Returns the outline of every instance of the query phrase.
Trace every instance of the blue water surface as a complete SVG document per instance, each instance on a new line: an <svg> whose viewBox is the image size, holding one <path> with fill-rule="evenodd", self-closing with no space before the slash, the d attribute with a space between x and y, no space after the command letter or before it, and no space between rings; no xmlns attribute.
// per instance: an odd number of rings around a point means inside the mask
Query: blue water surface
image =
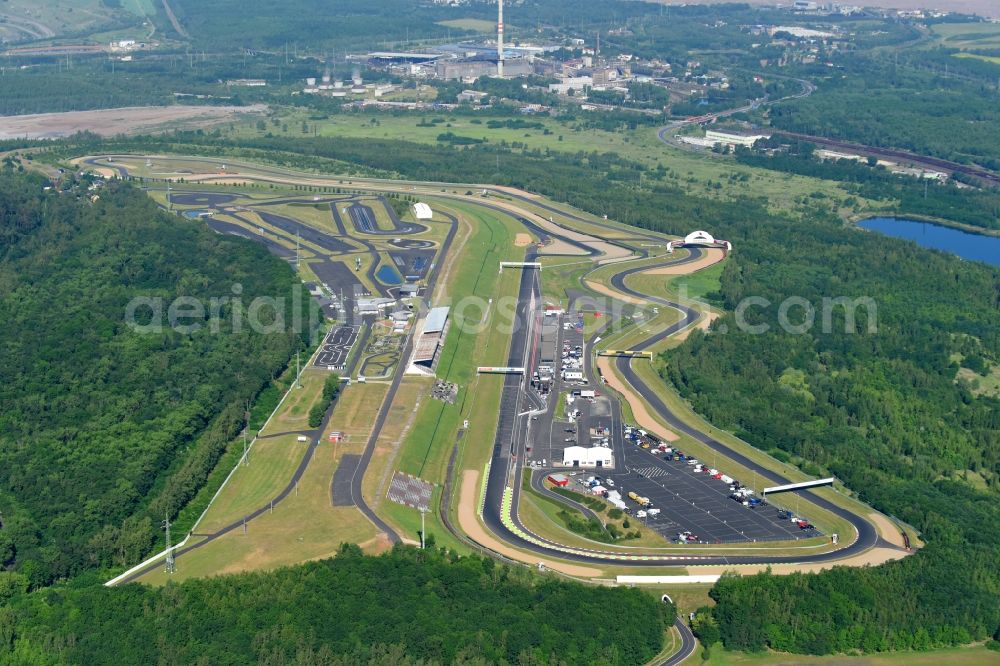
<svg viewBox="0 0 1000 666"><path fill-rule="evenodd" d="M890 217L874 217L859 222L857 226L890 236L914 241L924 247L948 251L965 259L979 261L1000 267L1000 237L982 235L920 221Z"/></svg>

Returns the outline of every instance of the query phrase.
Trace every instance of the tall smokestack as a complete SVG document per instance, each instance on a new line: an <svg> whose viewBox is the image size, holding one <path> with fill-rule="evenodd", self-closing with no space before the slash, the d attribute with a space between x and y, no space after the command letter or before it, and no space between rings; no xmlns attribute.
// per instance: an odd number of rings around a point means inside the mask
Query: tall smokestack
<svg viewBox="0 0 1000 666"><path fill-rule="evenodd" d="M497 70L498 77L502 78L504 75L504 41L503 0L498 0L498 13L497 36L498 61Z"/></svg>

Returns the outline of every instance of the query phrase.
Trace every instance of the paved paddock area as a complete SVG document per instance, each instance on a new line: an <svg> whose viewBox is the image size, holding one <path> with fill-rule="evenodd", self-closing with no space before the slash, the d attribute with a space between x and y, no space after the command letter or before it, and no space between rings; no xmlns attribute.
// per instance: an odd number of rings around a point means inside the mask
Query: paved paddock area
<svg viewBox="0 0 1000 666"><path fill-rule="evenodd" d="M653 507L660 509L660 515L643 519L649 527L669 538L677 537L678 532L689 531L704 543L724 543L798 539L816 536L820 533L814 530L803 530L790 520L779 518L779 507L770 504L752 508L730 499L730 486L721 480L712 478L707 472L696 473L693 466L679 460L669 461L663 459L663 454L643 449L627 441L624 446L625 466L616 470L605 470L602 476L613 481L632 513L641 508L626 496L631 491L650 499Z"/></svg>
<svg viewBox="0 0 1000 666"><path fill-rule="evenodd" d="M356 506L351 491L352 481L361 459L361 455L351 454L343 455L337 468L334 473L331 484L331 502L333 506Z"/></svg>
<svg viewBox="0 0 1000 666"><path fill-rule="evenodd" d="M360 326L354 325L341 325L333 328L328 334L316 358L314 365L321 368L339 370L345 369L352 349L358 337Z"/></svg>
<svg viewBox="0 0 1000 666"><path fill-rule="evenodd" d="M423 511L429 510L433 489L433 485L416 477L396 471L394 475L388 491L387 496L391 501Z"/></svg>

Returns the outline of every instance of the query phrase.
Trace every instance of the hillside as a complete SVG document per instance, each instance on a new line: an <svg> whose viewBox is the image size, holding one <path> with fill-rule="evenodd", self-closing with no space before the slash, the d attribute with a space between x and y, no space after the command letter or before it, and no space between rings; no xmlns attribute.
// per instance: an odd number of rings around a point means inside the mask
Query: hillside
<svg viewBox="0 0 1000 666"><path fill-rule="evenodd" d="M0 173L0 338L4 361L0 366L0 508L0 568L15 568L37 585L93 568L134 562L160 539L158 525L165 513L173 515L195 494L230 439L243 427L243 407L286 365L298 341L292 333L261 335L244 326L238 332L229 319L234 308L223 308L217 334L207 325L188 333L165 326L160 332L139 332L126 325L127 306L134 297L162 298L164 309L180 295L203 300L234 295L234 285L241 284L243 304L259 295L289 296L296 281L290 269L259 246L214 234L202 225L162 213L145 195L123 184L110 184L93 204L84 183L69 185L66 192L44 191L47 182L36 176L16 174L9 167ZM149 317L149 308L139 307L136 318Z"/></svg>
<svg viewBox="0 0 1000 666"><path fill-rule="evenodd" d="M44 591L14 598L7 608L0 607L0 663L139 664L303 664L353 666L428 666L444 664L604 665L623 666L645 663L659 651L664 630L671 623L674 609L640 590L594 586L542 576L523 569L511 569L475 556L461 558L438 551L399 547L379 557L364 557L358 547L344 545L336 558L266 573L251 573L188 581L162 588L133 585L110 589L93 586Z"/></svg>

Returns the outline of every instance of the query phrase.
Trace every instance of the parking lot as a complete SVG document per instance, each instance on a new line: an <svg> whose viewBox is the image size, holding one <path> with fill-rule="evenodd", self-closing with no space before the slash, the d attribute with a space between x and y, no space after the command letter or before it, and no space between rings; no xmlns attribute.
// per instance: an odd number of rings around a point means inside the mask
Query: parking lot
<svg viewBox="0 0 1000 666"><path fill-rule="evenodd" d="M743 485L740 481L724 475L724 470L715 470L709 461L703 461L703 467L686 456L681 460L677 450L667 447L670 453L659 451L655 441L638 436L636 442L626 436L620 456L625 460L614 471L606 471L602 476L611 480L625 502L627 508L633 515L644 508L630 498L627 493L632 492L649 500L648 508L660 509L657 515L643 518L645 524L670 539L676 539L680 533L690 533L689 541L701 543L725 543L808 538L821 534L813 528L804 529L788 515L781 517L779 507L765 503L754 506L748 506L761 500L755 493L749 493L737 500L732 497ZM640 443L651 444L649 449L642 448Z"/></svg>
<svg viewBox="0 0 1000 666"><path fill-rule="evenodd" d="M600 477L605 490L618 492L627 512L645 525L674 542L681 538L687 543L730 543L800 539L820 535L815 529L803 529L787 515L779 517L779 507L759 503L757 496L748 493L738 501L729 496L739 491L736 478L713 478L711 464L703 468L679 459L665 460L666 452L659 450L660 441L651 436L639 437L637 428L628 433L621 421L620 408L610 395L602 395L601 386L588 383L582 321L577 313L545 316L545 323L558 322L555 348L545 349L547 338L543 335L536 388L546 398L548 410L530 422L527 457L529 466L572 473L574 491L591 492L580 482L592 476ZM610 446L613 451L613 467L581 469L562 465L564 449L571 446ZM551 384L544 386L545 365L551 357ZM630 491L649 501L645 507L627 496ZM723 470L713 470L721 477Z"/></svg>

